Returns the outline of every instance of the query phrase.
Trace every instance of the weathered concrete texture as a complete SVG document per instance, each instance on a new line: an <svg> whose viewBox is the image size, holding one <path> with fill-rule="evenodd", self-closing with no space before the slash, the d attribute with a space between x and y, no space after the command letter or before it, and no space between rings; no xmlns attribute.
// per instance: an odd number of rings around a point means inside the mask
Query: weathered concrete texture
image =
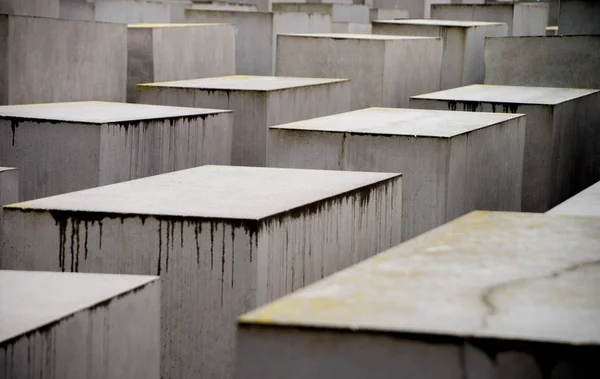
<svg viewBox="0 0 600 379"><path fill-rule="evenodd" d="M360 34L337 34L287 34L278 36L276 74L281 76L338 77L351 79L352 92L351 109L355 110L371 106L382 106L397 107L408 106L409 96L439 90L442 55L442 38L389 36Z"/></svg>
<svg viewBox="0 0 600 379"><path fill-rule="evenodd" d="M158 277L123 275L82 274L21 271L0 271L0 371L3 378L60 378L68 379L91 378L96 379L107 378L158 379L160 375L160 286Z"/></svg>
<svg viewBox="0 0 600 379"><path fill-rule="evenodd" d="M8 14L26 16L31 16L55 18L59 18L59 0L0 0L0 14Z"/></svg>
<svg viewBox="0 0 600 379"><path fill-rule="evenodd" d="M485 58L486 72L485 84L529 86L576 88L593 88L600 89L600 74L598 70L600 63L600 35L594 36L570 36L503 38L491 38L486 40Z"/></svg>
<svg viewBox="0 0 600 379"><path fill-rule="evenodd" d="M163 173L208 164L230 164L233 118L231 111L210 109L169 107L121 103L81 102L77 103L57 103L0 107L0 161L20 169L20 200L24 201Z"/></svg>
<svg viewBox="0 0 600 379"><path fill-rule="evenodd" d="M408 11L409 17L418 19L423 18L429 18L430 6L432 2L441 3L449 3L451 0L433 0L435 1L427 0L365 0L364 3L375 9L400 9Z"/></svg>
<svg viewBox="0 0 600 379"><path fill-rule="evenodd" d="M508 3L504 4L433 4L431 7L431 18L436 19L470 21L502 22L508 24L508 35L513 36L544 36L548 21L549 7L547 3Z"/></svg>
<svg viewBox="0 0 600 379"><path fill-rule="evenodd" d="M125 91L127 59L126 25L72 21L44 18L0 15L0 105L84 100L125 101Z"/></svg>
<svg viewBox="0 0 600 379"><path fill-rule="evenodd" d="M0 267L14 269L147 274L161 276L162 296L162 377L181 378L233 378L235 317L395 245L400 241L401 178L399 174L342 172L214 166L196 168L19 204L5 209L7 225L5 252L0 258Z"/></svg>
<svg viewBox="0 0 600 379"><path fill-rule="evenodd" d="M153 83L138 86L138 101L142 103L195 107L206 106L233 110L233 143L231 160L233 165L252 166L265 166L266 158L267 132L269 126L275 125L344 112L350 110L350 82L345 79L330 79L242 76L228 76L175 82Z"/></svg>
<svg viewBox="0 0 600 379"><path fill-rule="evenodd" d="M370 18L369 7L365 5L343 4L327 4L323 3L319 4L311 3L275 3L273 6L274 11L283 12L295 12L318 13L326 13L331 15L332 22L357 23L370 23Z"/></svg>
<svg viewBox="0 0 600 379"><path fill-rule="evenodd" d="M404 177L403 184L402 231L403 241L416 236L475 209L519 211L521 207L521 191L525 126L525 116L514 115L383 108L371 108L362 110L273 127L269 130L268 166L333 170L401 172Z"/></svg>
<svg viewBox="0 0 600 379"><path fill-rule="evenodd" d="M560 2L559 15L559 20L558 24L561 35L585 35L600 34L600 2L588 0L563 0Z"/></svg>
<svg viewBox="0 0 600 379"><path fill-rule="evenodd" d="M128 51L127 102L135 102L136 84L151 82L190 79L230 75L235 74L235 29L233 25L223 24L130 24L128 28Z"/></svg>
<svg viewBox="0 0 600 379"><path fill-rule="evenodd" d="M188 8L191 9L209 10L232 11L258 11L258 7L253 4L246 4L237 3L214 1L209 1L205 2L195 2Z"/></svg>
<svg viewBox="0 0 600 379"><path fill-rule="evenodd" d="M18 190L19 186L18 177L18 171L16 168L0 167L0 254L2 254L2 236L3 232L2 223L3 209L1 208L5 205L15 203L19 201Z"/></svg>
<svg viewBox="0 0 600 379"><path fill-rule="evenodd" d="M593 217L600 218L600 182L599 182L591 186L547 212L549 214L578 216Z"/></svg>
<svg viewBox="0 0 600 379"><path fill-rule="evenodd" d="M544 212L594 183L600 179L600 147L597 143L600 139L600 91L594 90L558 88L474 85L412 97L411 108L485 112L521 113L527 116L523 178L522 212Z"/></svg>
<svg viewBox="0 0 600 379"><path fill-rule="evenodd" d="M409 12L404 9L370 9L370 21L381 20L406 19L409 18Z"/></svg>
<svg viewBox="0 0 600 379"><path fill-rule="evenodd" d="M507 24L466 21L424 20L389 20L373 22L373 34L441 37L443 41L443 52L440 88L445 89L453 88L468 84L483 83L485 78L484 55L486 37L496 37L507 36L508 31Z"/></svg>
<svg viewBox="0 0 600 379"><path fill-rule="evenodd" d="M185 12L185 23L226 23L233 24L237 30L236 37L236 73L247 75L273 75L272 59L274 47L273 44L273 13L267 12L223 11L213 11L207 10L187 9Z"/></svg>
<svg viewBox="0 0 600 379"><path fill-rule="evenodd" d="M192 5L192 1L180 0L67 0L60 0L60 19L97 21L119 23L159 23L182 22L184 9Z"/></svg>
<svg viewBox="0 0 600 379"><path fill-rule="evenodd" d="M204 1L193 0L194 2L194 7L199 4L201 5L203 3L214 4L221 3L222 6L226 4L228 6L236 5L240 7L245 7L237 10L243 10L248 7L254 7L260 11L272 11L272 0L227 0L223 2L219 1L214 1L210 0Z"/></svg>
<svg viewBox="0 0 600 379"><path fill-rule="evenodd" d="M371 34L372 30L372 25L369 23L356 23L340 22L338 23L333 23L331 32L336 33L341 33L362 34Z"/></svg>
<svg viewBox="0 0 600 379"><path fill-rule="evenodd" d="M600 299L596 290L600 285L600 219L527 214L477 211L330 277L240 318L237 345L237 372L246 379L355 378L389 379L396 378L598 378L600 374L597 362L600 351Z"/></svg>

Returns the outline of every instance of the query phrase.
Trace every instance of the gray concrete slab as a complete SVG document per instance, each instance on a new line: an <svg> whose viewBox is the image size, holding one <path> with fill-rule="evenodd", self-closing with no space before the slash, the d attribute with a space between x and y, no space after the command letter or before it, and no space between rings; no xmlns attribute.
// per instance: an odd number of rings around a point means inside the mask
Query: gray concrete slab
<svg viewBox="0 0 600 379"><path fill-rule="evenodd" d="M345 79L304 78L296 77L245 76L233 76L171 82L144 84L138 86L138 102L143 103L197 107L195 106L208 106L234 110L233 143L231 160L233 165L256 166L265 166L267 130L268 126L344 112L350 110L350 82Z"/></svg>
<svg viewBox="0 0 600 379"><path fill-rule="evenodd" d="M75 102L9 106L0 107L0 162L20 168L19 198L24 201L163 173L206 164L229 164L231 160L231 149L233 114L228 110L170 107L137 104L94 102Z"/></svg>
<svg viewBox="0 0 600 379"><path fill-rule="evenodd" d="M439 89L442 59L442 38L393 36L362 34L333 34L282 34L278 36L276 75L285 76L329 77L343 77L351 79L352 92L351 109L354 110L372 106L400 107L408 105L410 96Z"/></svg>
<svg viewBox="0 0 600 379"><path fill-rule="evenodd" d="M378 8L380 9L370 9L370 21L372 22L376 20L384 20L405 19L409 19L409 12L404 9L384 9Z"/></svg>
<svg viewBox="0 0 600 379"><path fill-rule="evenodd" d="M598 182L569 199L558 205L547 212L548 214L559 215L581 216L586 217L600 217L600 182Z"/></svg>
<svg viewBox="0 0 600 379"><path fill-rule="evenodd" d="M0 365L6 378L22 378L36 375L69 379L85 378L113 378L122 377L142 379L160 377L160 283L156 276L84 274L20 271L0 271Z"/></svg>
<svg viewBox="0 0 600 379"><path fill-rule="evenodd" d="M258 11L258 7L253 4L246 4L226 2L216 1L207 1L205 2L193 2L189 9L213 10L232 11Z"/></svg>
<svg viewBox="0 0 600 379"><path fill-rule="evenodd" d="M220 166L204 166L195 168L13 205L5 209L7 224L4 253L0 257L0 268L58 271L129 273L161 276L162 296L162 377L233 377L235 318L241 314L369 257L398 243L400 239L401 218L390 209L401 210L401 175L397 174L278 169Z"/></svg>
<svg viewBox="0 0 600 379"><path fill-rule="evenodd" d="M271 166L335 170L345 170L402 172L403 176L402 240L407 240L475 209L500 210L520 210L525 120L524 116L499 114L382 108L371 108L331 116L271 127L269 131L269 144L267 164Z"/></svg>
<svg viewBox="0 0 600 379"><path fill-rule="evenodd" d="M431 18L436 19L474 21L499 22L508 24L508 36L545 36L545 29L548 25L549 13L549 5L546 3L496 3L494 4L431 4Z"/></svg>
<svg viewBox="0 0 600 379"><path fill-rule="evenodd" d="M192 6L192 2L188 0L96 0L92 1L86 0L60 0L60 19L95 21L117 23L158 23L183 22L183 13L185 9Z"/></svg>
<svg viewBox="0 0 600 379"><path fill-rule="evenodd" d="M575 88L591 88L600 89L600 77L597 68L600 64L600 35L594 36L561 36L539 37L508 37L487 39L485 53L486 75L485 83L499 85L533 86Z"/></svg>
<svg viewBox="0 0 600 379"><path fill-rule="evenodd" d="M411 108L484 112L520 113L527 114L523 179L522 211L530 212L544 212L592 184L600 179L600 162L597 157L599 153L597 143L600 124L600 91L594 90L562 88L479 85L474 85L411 97Z"/></svg>
<svg viewBox="0 0 600 379"><path fill-rule="evenodd" d="M484 53L485 38L506 36L508 32L507 25L503 23L494 23L467 21L428 20L411 20L397 20L377 21L373 22L373 33L375 34L441 37L443 41L443 53L440 83L440 89L448 89L470 84L483 83L485 78Z"/></svg>
<svg viewBox="0 0 600 379"><path fill-rule="evenodd" d="M63 20L47 18L0 15L0 83L0 105L84 100L125 101L127 55L127 31L124 25Z"/></svg>
<svg viewBox="0 0 600 379"><path fill-rule="evenodd" d="M227 24L129 24L128 30L127 102L135 102L137 84L152 82L191 79L220 76L235 74L235 29L233 25Z"/></svg>
<svg viewBox="0 0 600 379"><path fill-rule="evenodd" d="M534 378L538 377L593 378L598 376L597 355L600 348L600 300L596 290L600 284L600 219L530 214L477 211L412 240L388 250L368 260L243 316L239 320L237 347L237 373L248 379L351 377L381 379L404 377L440 378Z"/></svg>
<svg viewBox="0 0 600 379"><path fill-rule="evenodd" d="M31 16L55 18L59 18L59 4L60 0L0 0L0 14L8 14L24 16Z"/></svg>
<svg viewBox="0 0 600 379"><path fill-rule="evenodd" d="M293 12L316 13L326 13L331 15L332 22L357 23L370 23L370 11L368 6L355 4L338 4L316 3L299 3L275 3L273 6L273 10L277 12Z"/></svg>
<svg viewBox="0 0 600 379"><path fill-rule="evenodd" d="M591 0L562 0L560 3L558 19L558 24L561 35L585 35L600 34L600 2Z"/></svg>

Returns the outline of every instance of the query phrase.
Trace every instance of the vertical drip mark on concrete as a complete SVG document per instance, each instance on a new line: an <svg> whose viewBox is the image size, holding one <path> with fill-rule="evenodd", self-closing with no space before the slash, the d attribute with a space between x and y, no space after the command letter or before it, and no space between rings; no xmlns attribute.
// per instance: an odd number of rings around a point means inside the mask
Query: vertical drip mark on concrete
<svg viewBox="0 0 600 379"><path fill-rule="evenodd" d="M202 230L201 221L197 221L195 225L194 226L195 239L196 245L196 259L198 267L200 264L200 251L199 238Z"/></svg>
<svg viewBox="0 0 600 379"><path fill-rule="evenodd" d="M88 253L88 222L86 219L84 222L85 233L84 242L84 259L86 259L87 261Z"/></svg>
<svg viewBox="0 0 600 379"><path fill-rule="evenodd" d="M65 270L65 260L66 238L66 230L68 219L63 217L55 217L55 224L59 226L59 265L63 273Z"/></svg>
<svg viewBox="0 0 600 379"><path fill-rule="evenodd" d="M223 306L224 288L224 281L225 261L225 224L223 224L222 229L223 229L222 244L222 255L221 264L222 262L221 271L221 307Z"/></svg>
<svg viewBox="0 0 600 379"><path fill-rule="evenodd" d="M495 103L491 103L493 113L496 113L496 105Z"/></svg>
<svg viewBox="0 0 600 379"><path fill-rule="evenodd" d="M71 254L71 272L77 272L79 267L80 240L79 231L79 226L81 221L73 219L71 222L71 246L70 250ZM78 246L75 249L75 240Z"/></svg>
<svg viewBox="0 0 600 379"><path fill-rule="evenodd" d="M215 227L213 222L211 222L210 225L210 258L211 270L213 269L214 265L214 227Z"/></svg>
<svg viewBox="0 0 600 379"><path fill-rule="evenodd" d="M12 146L16 145L15 144L15 138L16 130L18 127L18 121L13 119L14 120L11 120L12 139Z"/></svg>
<svg viewBox="0 0 600 379"><path fill-rule="evenodd" d="M457 101L448 101L448 109L452 111L456 111L457 107Z"/></svg>
<svg viewBox="0 0 600 379"><path fill-rule="evenodd" d="M183 223L183 219L180 223L180 247L183 248L183 236L184 232Z"/></svg>
<svg viewBox="0 0 600 379"><path fill-rule="evenodd" d="M338 162L338 169L342 170L342 164L344 157L345 149L345 145L346 137L347 137L346 133L343 133L342 137L341 148L340 154Z"/></svg>
<svg viewBox="0 0 600 379"><path fill-rule="evenodd" d="M235 228L232 224L231 239L232 237L232 254L231 273L231 288L235 287L234 286L234 271L235 243Z"/></svg>
<svg viewBox="0 0 600 379"><path fill-rule="evenodd" d="M162 250L162 221L158 219L159 224L158 233L159 240L158 253L157 276L160 276L161 272L161 268Z"/></svg>
<svg viewBox="0 0 600 379"><path fill-rule="evenodd" d="M100 251L102 249L102 245L103 229L103 224L101 220L98 220L99 224L99 247Z"/></svg>

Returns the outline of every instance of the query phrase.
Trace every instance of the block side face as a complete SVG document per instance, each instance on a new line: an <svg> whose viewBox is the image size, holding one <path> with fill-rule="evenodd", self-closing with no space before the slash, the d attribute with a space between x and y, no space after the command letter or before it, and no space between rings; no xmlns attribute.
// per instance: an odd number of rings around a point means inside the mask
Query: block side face
<svg viewBox="0 0 600 379"><path fill-rule="evenodd" d="M230 112L212 115L147 121L129 124L112 123L103 125L101 129L99 150L100 156L98 179L99 185L106 185L209 164L227 165L231 163L231 149L233 129L233 116Z"/></svg>
<svg viewBox="0 0 600 379"><path fill-rule="evenodd" d="M14 339L9 344L0 344L0 351L5 359L2 366L8 369L8 377L23 377L33 372L41 372L51 377L71 378L95 376L104 377L160 378L160 288L158 282L153 282L135 292L111 299L107 304L88 308L66 317L48 327L37 330L21 338Z"/></svg>
<svg viewBox="0 0 600 379"><path fill-rule="evenodd" d="M514 4L490 5L488 4L484 5L468 4L470 5L448 4L431 4L431 19L473 21L499 22L506 23L508 27L508 34L513 35L514 26L513 11Z"/></svg>
<svg viewBox="0 0 600 379"><path fill-rule="evenodd" d="M171 10L179 5L161 1L133 1L111 0L105 0L101 1L96 1L94 5L95 9L94 16L94 20L98 21L114 23L166 23L180 20L171 20Z"/></svg>
<svg viewBox="0 0 600 379"><path fill-rule="evenodd" d="M9 45L10 38L9 33L9 24L11 18L7 15L0 15L0 51L5 52L0 58L0 105L5 105L9 103L10 97L10 89L9 85L10 69L9 65L10 61L8 57L10 56Z"/></svg>
<svg viewBox="0 0 600 379"><path fill-rule="evenodd" d="M20 170L19 181L19 200L25 201L98 186L99 151L100 131L97 126L73 123L54 123L1 119L0 124L0 160L6 164L16 167Z"/></svg>
<svg viewBox="0 0 600 379"><path fill-rule="evenodd" d="M185 23L199 23L214 22L229 23L234 25L237 31L235 35L235 55L236 73L246 75L273 75L272 59L273 49L273 17L272 13L260 12L212 11L192 10L189 9L185 11Z"/></svg>
<svg viewBox="0 0 600 379"><path fill-rule="evenodd" d="M598 65L600 61L600 36L558 36L554 37L506 38L487 38L486 43L485 54L486 76L485 84L574 88L600 88L600 78L596 74Z"/></svg>
<svg viewBox="0 0 600 379"><path fill-rule="evenodd" d="M576 216L593 217L600 217L600 181L581 192L553 208L547 212L548 214Z"/></svg>
<svg viewBox="0 0 600 379"><path fill-rule="evenodd" d="M546 36L546 27L548 26L549 10L549 3L540 3L538 4L515 4L513 12L514 23L512 36Z"/></svg>
<svg viewBox="0 0 600 379"><path fill-rule="evenodd" d="M0 13L24 16L30 16L54 18L59 18L59 0L30 0L26 1L18 0L4 0L0 2Z"/></svg>
<svg viewBox="0 0 600 379"><path fill-rule="evenodd" d="M583 35L600 34L600 26L597 22L600 16L600 5L598 2L590 1L562 1L559 9L558 24L561 35Z"/></svg>
<svg viewBox="0 0 600 379"><path fill-rule="evenodd" d="M127 62L127 31L125 25L120 25L30 17L15 17L10 23L9 67L13 67L10 78L12 91L10 104L25 104L51 102L88 100L125 101ZM76 62L88 62L80 65ZM38 53L31 54L32 50Z"/></svg>
<svg viewBox="0 0 600 379"><path fill-rule="evenodd" d="M508 25L503 25L493 25L470 28L467 32L464 54L465 54L462 76L463 79L461 85L482 84L485 80L485 66L484 62L485 44L486 37L504 37L508 35Z"/></svg>
<svg viewBox="0 0 600 379"><path fill-rule="evenodd" d="M384 61L385 45L384 41L325 38L296 37L280 35L278 39L276 67L276 75L285 76L298 76L327 78L332 77L351 78L352 94L351 109L359 109L383 104L383 93L381 84L384 80Z"/></svg>
<svg viewBox="0 0 600 379"><path fill-rule="evenodd" d="M59 14L60 13L59 18L69 20L78 20L95 21L95 3L79 0L59 0L60 4Z"/></svg>
<svg viewBox="0 0 600 379"><path fill-rule="evenodd" d="M136 85L142 83L155 82L154 51L153 33L151 29L139 28L128 28L127 33L127 101L132 103L135 99Z"/></svg>

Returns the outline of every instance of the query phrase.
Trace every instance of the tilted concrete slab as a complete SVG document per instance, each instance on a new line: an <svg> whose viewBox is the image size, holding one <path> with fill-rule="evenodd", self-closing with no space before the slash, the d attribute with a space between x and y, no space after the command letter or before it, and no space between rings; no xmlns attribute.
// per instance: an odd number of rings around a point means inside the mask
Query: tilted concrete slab
<svg viewBox="0 0 600 379"><path fill-rule="evenodd" d="M150 105L100 102L74 102L8 106L0 107L0 162L20 168L19 198L23 201L139 178L206 164L231 164L232 111L197 108L165 107Z"/></svg>
<svg viewBox="0 0 600 379"><path fill-rule="evenodd" d="M20 271L0 271L0 365L6 378L22 378L35 376L71 379L84 378L107 378L158 379L160 375L160 283L156 276L86 274Z"/></svg>
<svg viewBox="0 0 600 379"><path fill-rule="evenodd" d="M143 103L194 107L201 106L208 106L233 110L233 143L231 160L233 165L256 166L265 166L266 156L268 126L344 112L350 110L350 82L346 79L335 79L261 76L238 76L234 76L170 82L143 84L138 86L138 102Z"/></svg>
<svg viewBox="0 0 600 379"><path fill-rule="evenodd" d="M585 217L600 217L600 182L598 182L569 199L558 205L547 212L548 214L559 215L584 216Z"/></svg>
<svg viewBox="0 0 600 379"><path fill-rule="evenodd" d="M410 102L413 108L482 112L524 113L527 117L523 184L522 211L544 212L582 190L600 179L600 148L597 142L600 137L600 91L583 89L484 85L473 85L412 97Z"/></svg>
<svg viewBox="0 0 600 379"><path fill-rule="evenodd" d="M334 170L402 172L403 176L403 240L411 238L475 209L498 210L520 210L525 130L525 116L516 115L382 108L372 108L272 127L269 132L268 166Z"/></svg>
<svg viewBox="0 0 600 379"><path fill-rule="evenodd" d="M466 377L481 378L501 377L520 378L544 377L593 378L600 374L596 363L600 344L600 299L596 291L600 283L600 219L517 213L485 212L477 211L463 217L241 317L239 321L237 347L237 372L249 379L354 377L380 379L411 377L457 379Z"/></svg>

